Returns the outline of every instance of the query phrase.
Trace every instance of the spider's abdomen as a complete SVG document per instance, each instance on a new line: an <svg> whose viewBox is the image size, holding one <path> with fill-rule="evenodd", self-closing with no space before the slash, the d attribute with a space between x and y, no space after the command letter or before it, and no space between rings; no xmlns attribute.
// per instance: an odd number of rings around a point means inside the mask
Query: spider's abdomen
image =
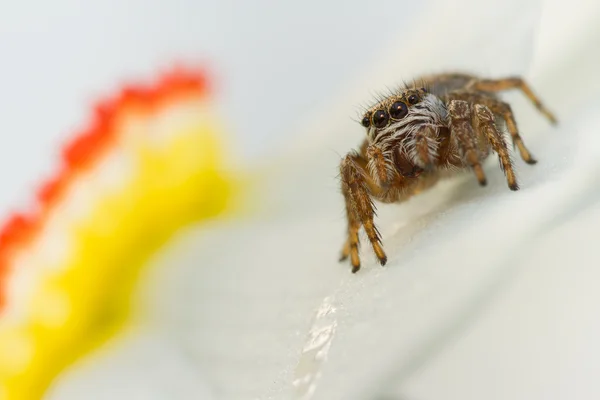
<svg viewBox="0 0 600 400"><path fill-rule="evenodd" d="M445 74L425 76L416 81L423 81L424 84L432 94L441 97L450 92L465 89L468 83L477 77L468 74L454 73L452 74Z"/></svg>

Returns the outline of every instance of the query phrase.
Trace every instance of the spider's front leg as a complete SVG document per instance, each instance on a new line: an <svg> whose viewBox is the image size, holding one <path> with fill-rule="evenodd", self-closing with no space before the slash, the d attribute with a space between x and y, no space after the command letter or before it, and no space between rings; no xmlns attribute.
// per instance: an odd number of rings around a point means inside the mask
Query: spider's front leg
<svg viewBox="0 0 600 400"><path fill-rule="evenodd" d="M375 183L371 180L365 167L366 163L364 159L354 152L346 156L343 160L340 167L341 176L342 192L344 196L348 223L348 237L342 252L341 261L350 256L353 274L360 269L360 260L358 252L359 239L358 234L361 225L363 226L375 253L382 265L385 265L387 258L382 248L380 235L374 224L375 209L368 186L375 186Z"/></svg>
<svg viewBox="0 0 600 400"><path fill-rule="evenodd" d="M450 120L450 126L451 134L464 160L464 162L471 166L478 180L480 185L484 186L488 183L481 165L481 158L476 136L472 126L472 115L469 103L463 100L451 100L447 107L448 113Z"/></svg>

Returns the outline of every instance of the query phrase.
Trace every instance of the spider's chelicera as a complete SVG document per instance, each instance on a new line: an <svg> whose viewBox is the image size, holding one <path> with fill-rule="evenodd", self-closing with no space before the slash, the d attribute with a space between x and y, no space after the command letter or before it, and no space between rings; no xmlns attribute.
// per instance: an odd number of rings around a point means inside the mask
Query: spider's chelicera
<svg viewBox="0 0 600 400"><path fill-rule="evenodd" d="M341 261L350 257L353 273L360 269L358 231L363 227L378 259L383 266L387 262L387 257L381 245L381 237L374 223L374 211L373 198L385 203L400 202L431 186L450 172L465 169L472 169L481 186L486 185L486 178L481 165L492 151L497 153L510 190L519 190L508 143L502 133L506 128L524 161L532 165L536 162L520 137L511 107L497 97L496 93L510 89L519 89L529 98L539 111L555 124L556 120L552 113L546 108L523 80L517 77L494 80L480 78L465 74L444 74L424 77L416 80L421 85L407 86L378 102L366 111L361 121L367 132L367 136L359 150L351 152L342 160L340 168L342 192L345 199L348 223L348 236L342 251Z"/></svg>

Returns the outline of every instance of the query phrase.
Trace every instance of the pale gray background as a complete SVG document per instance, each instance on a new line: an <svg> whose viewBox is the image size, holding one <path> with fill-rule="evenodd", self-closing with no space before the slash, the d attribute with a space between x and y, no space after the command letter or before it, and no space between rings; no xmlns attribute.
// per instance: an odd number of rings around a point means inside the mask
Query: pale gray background
<svg viewBox="0 0 600 400"><path fill-rule="evenodd" d="M371 1L270 1L116 0L82 2L77 0L35 1L4 1L0 2L0 130L3 141L0 147L0 213L30 200L33 187L56 166L59 145L90 118L90 107L96 99L112 94L122 82L150 79L157 71L170 66L173 61L206 62L215 73L219 108L237 141L238 152L249 158L261 157L272 145L286 140L291 126L331 99L331 93L359 74L385 44L401 32L405 23L416 17L427 2L381 0Z"/></svg>

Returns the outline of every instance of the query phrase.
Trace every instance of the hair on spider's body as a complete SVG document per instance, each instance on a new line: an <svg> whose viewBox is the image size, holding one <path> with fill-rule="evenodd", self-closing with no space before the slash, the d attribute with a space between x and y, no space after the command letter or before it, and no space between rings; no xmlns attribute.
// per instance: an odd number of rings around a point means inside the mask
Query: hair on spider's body
<svg viewBox="0 0 600 400"><path fill-rule="evenodd" d="M519 190L508 143L501 131L505 126L524 161L531 165L536 162L520 137L511 107L497 97L496 93L510 89L519 89L551 123L556 124L556 119L521 78L515 77L495 80L483 79L467 74L456 73L426 76L393 90L387 95L378 94L374 104L366 108L360 122L366 130L366 137L358 151L352 151L342 161L340 167L341 187L345 200L348 225L348 236L343 248L341 260L350 259L353 273L360 269L358 231L363 227L377 257L383 266L388 260L381 244L381 238L373 220L375 214L374 199L385 203L400 202L432 186L442 177L459 170L472 169L481 186L488 183L481 165L491 152L497 153L510 190Z"/></svg>

